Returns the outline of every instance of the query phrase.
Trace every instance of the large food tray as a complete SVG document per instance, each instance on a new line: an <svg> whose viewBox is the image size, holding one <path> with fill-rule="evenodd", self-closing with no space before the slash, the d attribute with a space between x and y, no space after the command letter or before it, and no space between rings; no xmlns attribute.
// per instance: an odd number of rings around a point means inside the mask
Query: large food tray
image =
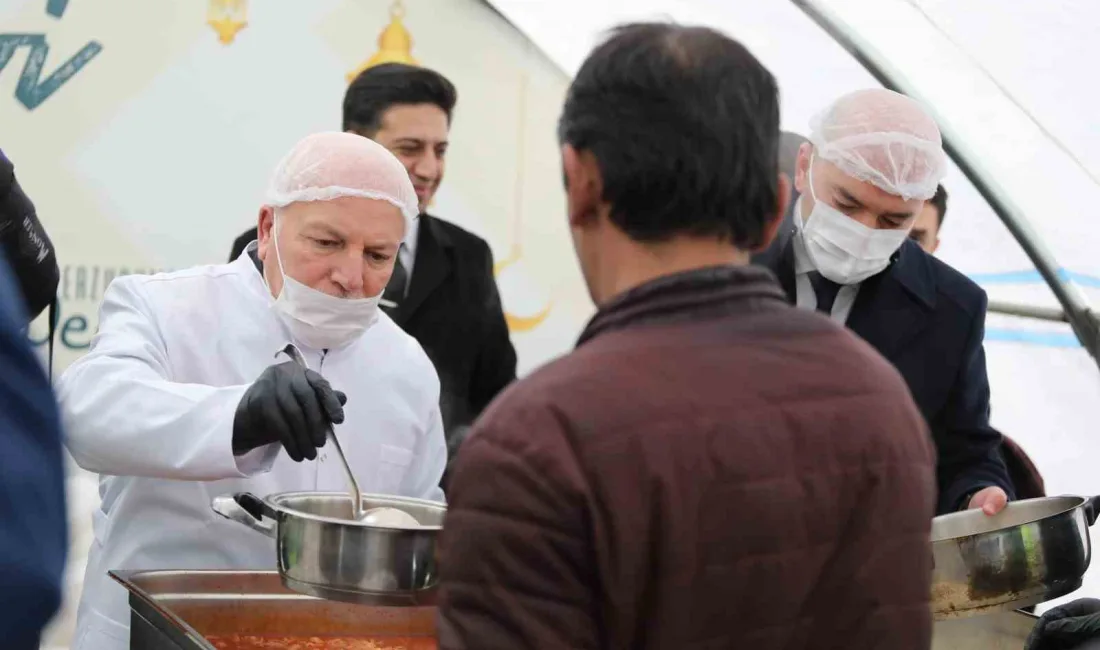
<svg viewBox="0 0 1100 650"><path fill-rule="evenodd" d="M217 650L205 637L230 635L369 637L435 637L435 611L432 594L414 600L398 597L379 597L377 605L348 604L306 596L285 588L276 572L185 571L112 571L111 576L129 590L131 611L131 650Z"/></svg>

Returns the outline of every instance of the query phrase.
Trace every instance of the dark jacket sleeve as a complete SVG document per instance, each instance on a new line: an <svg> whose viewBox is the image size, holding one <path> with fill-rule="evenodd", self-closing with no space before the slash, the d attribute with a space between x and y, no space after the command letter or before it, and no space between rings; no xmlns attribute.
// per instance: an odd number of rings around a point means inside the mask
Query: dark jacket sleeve
<svg viewBox="0 0 1100 650"><path fill-rule="evenodd" d="M473 421L481 414L495 397L516 378L517 355L511 342L509 332L493 270L494 264L491 251L487 243L477 239L478 245L474 251L472 261L478 264L476 273L478 285L474 294L482 299L480 338L476 343L476 356L468 390L468 418ZM449 484L452 470L459 449L467 437L471 429L468 424L452 423L447 433L448 451L448 464L441 483L446 488Z"/></svg>
<svg viewBox="0 0 1100 650"><path fill-rule="evenodd" d="M59 607L67 541L66 516L60 421L55 400L43 369L22 332L25 316L16 294L17 289L4 260L0 254L0 419L0 640L0 646L14 650L37 650L40 632Z"/></svg>
<svg viewBox="0 0 1100 650"><path fill-rule="evenodd" d="M243 253L247 245L258 238L258 228L251 228L243 233L234 241L229 258L228 262L232 263Z"/></svg>
<svg viewBox="0 0 1100 650"><path fill-rule="evenodd" d="M1021 499L1037 498L1046 496L1045 484L1041 474L1032 460L1020 445L1005 434L1002 445L1002 455L1009 478L1013 485L1016 498Z"/></svg>
<svg viewBox="0 0 1100 650"><path fill-rule="evenodd" d="M0 151L0 249L6 257L17 282L29 320L33 320L49 306L56 296L60 275L53 246L37 216L33 203L23 191L15 177L13 164Z"/></svg>
<svg viewBox="0 0 1100 650"><path fill-rule="evenodd" d="M484 299L483 314L485 319L478 354L470 388L470 398L471 416L476 418L501 391L516 378L517 355L512 344L498 289L493 272L494 263L491 251L486 243L482 241L481 261L484 270L481 274L481 289L479 293Z"/></svg>
<svg viewBox="0 0 1100 650"><path fill-rule="evenodd" d="M549 412L531 417L521 415L478 422L458 457L448 499L447 523L440 542L440 580L438 638L440 650L539 648L580 650L600 648L595 589L590 588L596 572L595 560L587 545L585 482L567 441Z"/></svg>
<svg viewBox="0 0 1100 650"><path fill-rule="evenodd" d="M975 315L964 350L963 359L948 403L939 421L932 427L935 434L939 458L937 469L940 494L938 509L940 514L956 511L966 506L966 500L975 492L985 487L996 486L1006 490L1010 499L1016 497L1001 454L1002 435L990 426L990 392L983 345L987 297L983 291L980 295L980 308Z"/></svg>

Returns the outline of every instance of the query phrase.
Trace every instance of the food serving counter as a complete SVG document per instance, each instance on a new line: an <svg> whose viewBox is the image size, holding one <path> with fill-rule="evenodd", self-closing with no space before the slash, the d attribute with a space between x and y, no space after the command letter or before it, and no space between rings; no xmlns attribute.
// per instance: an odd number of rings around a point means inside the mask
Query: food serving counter
<svg viewBox="0 0 1100 650"><path fill-rule="evenodd" d="M113 571L110 575L128 589L131 612L131 650L432 650L436 649L434 593L428 593L416 599L405 597L379 597L377 605L348 604L303 595L283 587L278 572L178 571Z"/></svg>
<svg viewBox="0 0 1100 650"><path fill-rule="evenodd" d="M377 605L359 605L319 599L288 590L281 584L278 572L179 571L115 572L111 574L130 591L131 619L131 650L432 650L436 649L434 591L417 599L392 597L380 598ZM932 650L1022 650L1037 617L1023 612L1010 611L936 622Z"/></svg>

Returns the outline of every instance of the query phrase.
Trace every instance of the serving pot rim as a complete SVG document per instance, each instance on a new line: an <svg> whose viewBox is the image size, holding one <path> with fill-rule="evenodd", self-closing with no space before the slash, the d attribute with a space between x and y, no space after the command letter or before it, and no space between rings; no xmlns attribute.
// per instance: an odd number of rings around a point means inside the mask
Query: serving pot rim
<svg viewBox="0 0 1100 650"><path fill-rule="evenodd" d="M281 500L303 497L341 497L350 499L347 492L329 491L297 491L275 493L263 497L263 502L274 511L308 520L394 534L405 533L436 532L442 530L442 525L419 525L415 527L403 527L371 525L360 521L323 516L305 512L282 505ZM394 502L400 504L422 506L447 511L446 503L437 501L393 495L372 493L363 493L363 501L373 500Z"/></svg>
<svg viewBox="0 0 1100 650"><path fill-rule="evenodd" d="M1008 506L1017 507L1036 502L1058 500L1068 500L1076 503L1056 512L1036 516L1025 521L1020 522L985 531L938 538L932 537L931 541L934 545L942 543L955 541L1002 532L1066 514L1084 506L1089 502L1089 498L1073 495L1059 495L1032 498L1008 502ZM951 520L974 516L972 510L964 510L934 517L938 520Z"/></svg>

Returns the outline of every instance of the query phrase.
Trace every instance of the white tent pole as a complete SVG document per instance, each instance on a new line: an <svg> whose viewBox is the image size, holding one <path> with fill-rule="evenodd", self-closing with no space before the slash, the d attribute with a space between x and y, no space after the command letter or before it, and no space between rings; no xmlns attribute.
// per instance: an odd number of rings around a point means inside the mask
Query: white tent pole
<svg viewBox="0 0 1100 650"><path fill-rule="evenodd" d="M992 300L988 300L988 311L996 313L1047 321L1068 323L1069 319L1063 309L1030 305L1007 301Z"/></svg>
<svg viewBox="0 0 1100 650"><path fill-rule="evenodd" d="M1023 213L1007 194L1003 188L981 164L977 156L963 145L947 121L940 116L932 105L923 102L940 126L946 152L989 204L1027 255L1059 301L1077 338L1098 364L1100 364L1100 321L1077 286L1067 281L1059 272L1059 267L1053 255L1034 230ZM817 0L790 0L843 47L885 87L921 100L919 93L908 85L903 75L891 66L888 60L874 48L834 12Z"/></svg>

